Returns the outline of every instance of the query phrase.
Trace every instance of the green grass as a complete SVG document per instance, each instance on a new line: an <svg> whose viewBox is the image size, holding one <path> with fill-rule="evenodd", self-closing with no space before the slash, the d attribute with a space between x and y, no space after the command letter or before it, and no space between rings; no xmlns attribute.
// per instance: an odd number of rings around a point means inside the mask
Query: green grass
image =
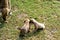
<svg viewBox="0 0 60 40"><path fill-rule="evenodd" d="M54 1L56 0L50 1L52 0L48 1L44 0L45 1L37 0L11 0L12 6L12 10L13 14L8 18L8 23L6 23L0 24L0 40L60 40L60 1ZM18 29L17 31L17 27L19 27L23 26L23 22L26 17L29 18L29 17L36 18L38 19L35 19L39 22L44 23L46 27L46 29L42 31L34 33L35 34L31 33L27 34L27 36L23 38L19 38L19 34L20 34ZM32 27L34 27L33 25Z"/></svg>

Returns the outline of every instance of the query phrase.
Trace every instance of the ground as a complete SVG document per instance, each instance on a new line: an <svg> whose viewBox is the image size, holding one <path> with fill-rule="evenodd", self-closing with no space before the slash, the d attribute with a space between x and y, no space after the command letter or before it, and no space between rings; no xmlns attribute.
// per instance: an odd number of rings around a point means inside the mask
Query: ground
<svg viewBox="0 0 60 40"><path fill-rule="evenodd" d="M53 0L48 0L50 1L42 0L11 0L11 5L12 3L11 7L12 5L12 14L8 19L8 23L1 23L1 17L0 20L0 40L60 40L60 1L58 0L59 1ZM25 18L29 18L30 20L30 17L35 18L36 18L37 21L41 23L44 23L46 27L44 30L40 31L35 33L31 32L26 35L26 37L22 38L19 37L20 31L16 28L18 27L22 27L24 23L23 22ZM32 32L32 28L35 26L30 26L32 27L31 30Z"/></svg>

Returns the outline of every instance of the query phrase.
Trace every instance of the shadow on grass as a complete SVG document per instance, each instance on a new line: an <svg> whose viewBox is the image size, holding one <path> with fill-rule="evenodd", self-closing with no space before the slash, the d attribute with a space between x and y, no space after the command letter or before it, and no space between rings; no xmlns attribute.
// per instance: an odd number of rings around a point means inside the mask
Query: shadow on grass
<svg viewBox="0 0 60 40"><path fill-rule="evenodd" d="M19 40L25 40L25 38L29 38L29 37L38 35L42 30L37 30L39 31L33 32L33 31L28 33L24 36L20 36L19 34Z"/></svg>
<svg viewBox="0 0 60 40"><path fill-rule="evenodd" d="M0 23L0 28L3 28L4 27L4 23Z"/></svg>
<svg viewBox="0 0 60 40"><path fill-rule="evenodd" d="M4 27L4 23L1 17L0 18L0 28L3 28Z"/></svg>
<svg viewBox="0 0 60 40"><path fill-rule="evenodd" d="M29 37L38 35L42 30L39 30L35 32L31 31L33 32L27 34L26 37Z"/></svg>

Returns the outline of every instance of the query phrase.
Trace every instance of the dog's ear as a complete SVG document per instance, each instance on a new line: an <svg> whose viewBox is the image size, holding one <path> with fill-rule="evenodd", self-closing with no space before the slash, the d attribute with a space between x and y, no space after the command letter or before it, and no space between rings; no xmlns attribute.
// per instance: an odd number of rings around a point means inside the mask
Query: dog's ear
<svg viewBox="0 0 60 40"><path fill-rule="evenodd" d="M24 24L26 21L27 20L24 20Z"/></svg>
<svg viewBox="0 0 60 40"><path fill-rule="evenodd" d="M16 28L19 30L21 30L21 28Z"/></svg>
<svg viewBox="0 0 60 40"><path fill-rule="evenodd" d="M33 23L31 19L29 23Z"/></svg>

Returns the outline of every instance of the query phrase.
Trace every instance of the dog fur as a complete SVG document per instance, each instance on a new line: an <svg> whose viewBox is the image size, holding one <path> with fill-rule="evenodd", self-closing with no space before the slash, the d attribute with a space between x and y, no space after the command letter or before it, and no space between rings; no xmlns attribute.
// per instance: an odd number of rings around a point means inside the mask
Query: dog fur
<svg viewBox="0 0 60 40"><path fill-rule="evenodd" d="M45 25L42 23L37 22L35 19L31 19L30 22L31 23L33 23L35 27L34 31L35 29L35 31L45 29Z"/></svg>
<svg viewBox="0 0 60 40"><path fill-rule="evenodd" d="M24 24L21 28L17 28L19 29L22 36L27 33L28 33L30 28L29 25L30 20L28 19L27 18L24 22Z"/></svg>
<svg viewBox="0 0 60 40"><path fill-rule="evenodd" d="M2 17L5 22L7 18L7 16L10 12L11 11L11 7L10 0L0 0L0 12L2 12Z"/></svg>

